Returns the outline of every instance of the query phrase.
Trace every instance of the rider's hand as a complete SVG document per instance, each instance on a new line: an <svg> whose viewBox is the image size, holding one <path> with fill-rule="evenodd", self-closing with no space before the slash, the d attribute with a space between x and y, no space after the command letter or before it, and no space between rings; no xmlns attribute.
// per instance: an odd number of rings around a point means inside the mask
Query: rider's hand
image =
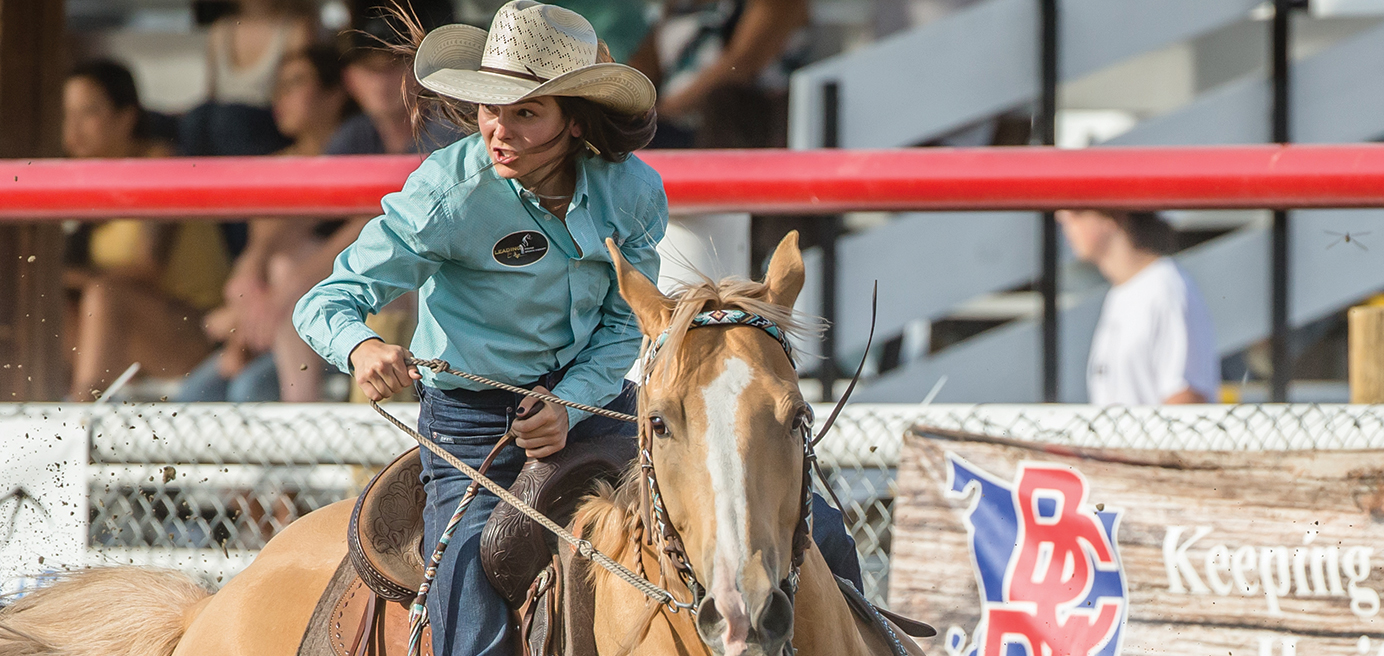
<svg viewBox="0 0 1384 656"><path fill-rule="evenodd" d="M411 353L402 347L388 344L378 339L369 339L356 346L348 358L352 366L354 379L368 398L375 401L381 401L412 385L412 381L422 379L416 367L406 364L406 358L411 357Z"/></svg>
<svg viewBox="0 0 1384 656"><path fill-rule="evenodd" d="M520 403L516 413L517 418L512 427L517 435L516 444L525 450L527 456L531 458L541 458L554 454L566 446L569 419L565 408L551 403L543 403L537 412L530 413L539 400L532 397L525 397ZM547 388L540 386L533 390L545 394L552 394Z"/></svg>

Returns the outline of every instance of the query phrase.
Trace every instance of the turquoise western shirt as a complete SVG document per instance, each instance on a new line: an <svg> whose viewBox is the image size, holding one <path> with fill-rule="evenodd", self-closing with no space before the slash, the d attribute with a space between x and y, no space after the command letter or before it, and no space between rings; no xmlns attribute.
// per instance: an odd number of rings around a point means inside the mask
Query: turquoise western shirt
<svg viewBox="0 0 1384 656"><path fill-rule="evenodd" d="M537 198L515 181L498 177L479 135L472 135L432 154L411 174L401 191L383 197L383 215L373 219L335 261L334 272L299 299L292 321L306 343L342 371L349 371L349 353L363 341L378 337L362 321L408 290L419 290L418 324L410 348L417 358L447 360L455 369L520 386L570 364L570 369L553 391L559 398L600 407L613 400L638 353L641 335L630 308L620 296L613 264L603 240L611 236L633 267L655 281L660 263L655 247L667 229L667 203L660 175L634 156L619 164L592 157L578 157L575 191L564 222L540 207ZM487 389L463 378L422 369L423 384L439 388ZM570 426L588 415L568 408Z"/></svg>

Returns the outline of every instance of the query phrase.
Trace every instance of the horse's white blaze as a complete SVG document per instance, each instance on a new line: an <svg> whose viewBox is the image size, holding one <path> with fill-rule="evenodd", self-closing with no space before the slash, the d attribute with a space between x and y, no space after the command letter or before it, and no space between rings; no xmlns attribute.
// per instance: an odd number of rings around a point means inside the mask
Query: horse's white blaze
<svg viewBox="0 0 1384 656"><path fill-rule="evenodd" d="M741 566L748 558L749 549L747 533L748 509L745 467L737 439L736 422L739 398L752 379L750 366L740 358L730 357L724 361L724 371L702 390L706 414L707 469L711 478L716 520L716 538L715 565L711 590L721 614L726 620L725 646L729 649L733 643L742 643L747 637L749 625L745 604L737 584L741 574Z"/></svg>

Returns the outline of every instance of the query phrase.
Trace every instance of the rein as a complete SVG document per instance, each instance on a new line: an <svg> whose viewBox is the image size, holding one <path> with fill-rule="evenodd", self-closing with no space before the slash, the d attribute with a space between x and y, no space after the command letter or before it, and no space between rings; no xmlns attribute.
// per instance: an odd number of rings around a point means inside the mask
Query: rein
<svg viewBox="0 0 1384 656"><path fill-rule="evenodd" d="M651 455L651 438L639 417L574 402L454 369L442 359L425 360L409 357L406 364L425 367L437 373L447 373L484 385L614 419L639 424L640 468L644 475L641 488L642 524L656 523L662 550L693 597L690 603L679 602L669 590L651 582L643 572L642 559L636 551L640 574L632 571L534 509L494 481L451 454L392 415L371 399L370 406L389 422L415 439L419 444L472 479L473 484L459 504L450 523L454 525L467 508L477 485L483 487L570 545L578 555L598 564L674 614L684 610L695 616L706 592L689 563L680 537L667 514L657 482ZM811 536L811 471L815 468L828 492L836 499L818 464L814 446L826 435L846 403L863 370L864 361L818 435L813 439L811 415L797 430L803 445L802 508L793 537L790 573L779 585L792 604L798 588L800 571ZM740 309L703 311L695 316L689 328L744 325L759 329L775 338L793 363L793 349L781 327L764 317ZM417 654L424 620L424 601L448 542L446 534L431 557L426 577L410 610L410 654ZM641 364L642 383L647 383L652 361L669 336L667 330L647 347ZM645 544L653 545L651 530L642 531ZM870 342L873 336L875 308L873 299ZM785 654L794 654L791 643L785 646Z"/></svg>

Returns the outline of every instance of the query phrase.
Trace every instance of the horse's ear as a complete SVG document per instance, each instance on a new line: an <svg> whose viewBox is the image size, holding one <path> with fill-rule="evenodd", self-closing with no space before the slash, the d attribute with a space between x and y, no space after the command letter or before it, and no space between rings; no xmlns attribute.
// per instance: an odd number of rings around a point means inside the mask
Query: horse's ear
<svg viewBox="0 0 1384 656"><path fill-rule="evenodd" d="M669 324L674 306L673 301L664 296L654 283L642 273L630 265L612 239L607 238L606 243L616 270L620 293L632 309L644 334L653 337L659 335Z"/></svg>
<svg viewBox="0 0 1384 656"><path fill-rule="evenodd" d="M769 294L768 301L791 309L803 287L805 279L805 270L798 243L798 232L794 230L789 232L781 241L771 259L765 279Z"/></svg>

